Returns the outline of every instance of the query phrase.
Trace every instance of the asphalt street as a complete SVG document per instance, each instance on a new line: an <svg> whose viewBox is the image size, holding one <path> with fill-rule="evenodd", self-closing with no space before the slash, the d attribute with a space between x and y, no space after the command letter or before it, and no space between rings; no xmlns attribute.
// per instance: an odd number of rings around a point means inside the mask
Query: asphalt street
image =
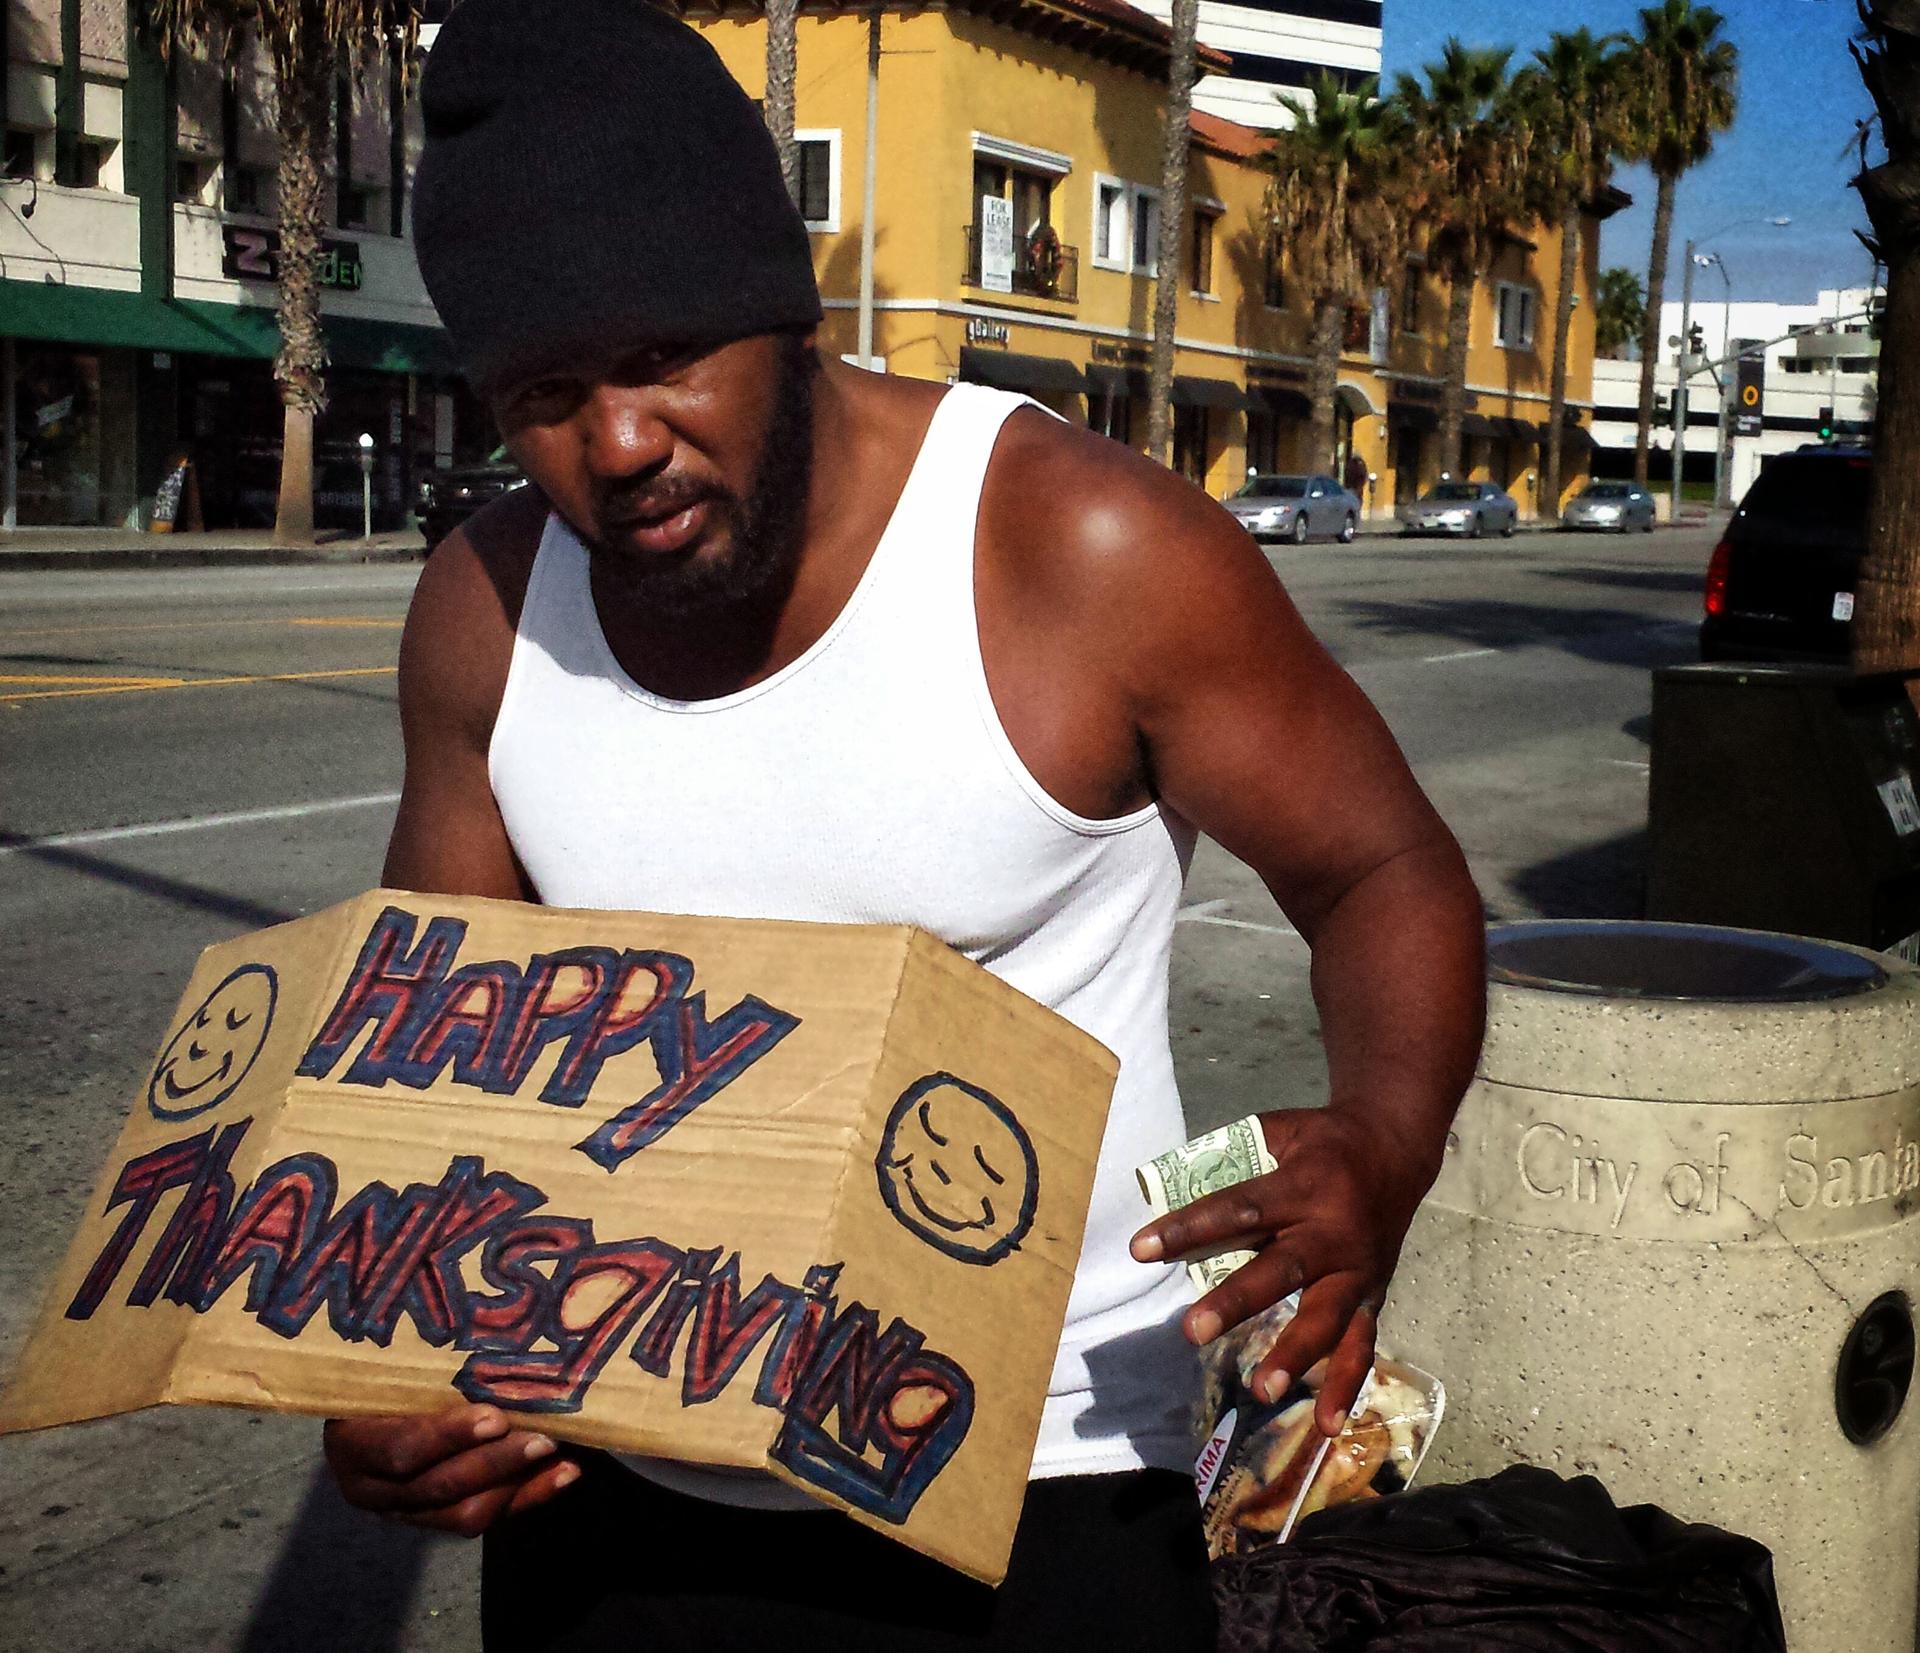
<svg viewBox="0 0 1920 1653"><path fill-rule="evenodd" d="M0 573L0 1103L0 1193L9 1211L0 1259L0 1364L12 1360L200 947L328 904L374 884L402 767L393 696L398 632L416 566ZM1638 911L1651 667L1690 658L1710 532L1687 528L1624 541L1544 534L1482 544L1384 539L1271 553L1308 619L1380 708L1470 856L1491 916L1626 916ZM344 1508L323 1478L311 1420L170 1408L0 1443L0 1646L80 1653L470 1649L477 1646L477 1549L380 1524ZM1173 1034L1190 1124L1197 1130L1261 1108L1315 1103L1325 1088L1303 946L1250 872L1203 845L1177 936Z"/></svg>

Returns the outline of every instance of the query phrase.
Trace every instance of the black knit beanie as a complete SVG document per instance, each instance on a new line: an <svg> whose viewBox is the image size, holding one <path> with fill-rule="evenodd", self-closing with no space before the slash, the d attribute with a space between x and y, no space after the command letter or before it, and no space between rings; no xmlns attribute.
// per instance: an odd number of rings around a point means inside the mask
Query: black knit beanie
<svg viewBox="0 0 1920 1653"><path fill-rule="evenodd" d="M757 110L702 36L645 0L461 0L431 46L421 88L426 143L414 183L413 238L425 284L470 381L484 388L610 341L714 343L822 319L807 231L783 184L775 148Z"/></svg>

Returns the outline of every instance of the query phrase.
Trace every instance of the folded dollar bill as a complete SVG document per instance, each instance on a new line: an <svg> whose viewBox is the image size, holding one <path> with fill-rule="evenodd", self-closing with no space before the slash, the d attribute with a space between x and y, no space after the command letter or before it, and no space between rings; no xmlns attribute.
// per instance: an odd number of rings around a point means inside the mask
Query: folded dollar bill
<svg viewBox="0 0 1920 1653"><path fill-rule="evenodd" d="M1257 1117L1248 1117L1206 1133L1160 1155L1135 1171L1144 1196L1156 1216L1184 1207L1206 1195L1273 1171L1277 1167ZM1201 1292L1209 1291L1255 1255L1251 1250L1228 1250L1188 1261L1189 1274Z"/></svg>

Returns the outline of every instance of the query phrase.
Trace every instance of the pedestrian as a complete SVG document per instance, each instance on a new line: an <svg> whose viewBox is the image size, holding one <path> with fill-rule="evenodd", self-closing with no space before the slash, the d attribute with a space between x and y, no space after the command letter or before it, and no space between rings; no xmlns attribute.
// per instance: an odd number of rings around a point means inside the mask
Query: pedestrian
<svg viewBox="0 0 1920 1653"><path fill-rule="evenodd" d="M395 887L589 907L922 926L1103 1040L1123 1063L1007 1582L993 1592L756 1476L565 1449L484 1407L328 1424L328 1458L349 1500L425 1527L484 1534L482 1618L487 1648L793 1649L1206 1649L1212 1618L1187 1437L1198 1345L1299 1287L1301 1310L1262 1373L1328 1362L1318 1421L1336 1432L1371 1360L1376 1309L1476 1058L1482 1010L1481 909L1462 859L1370 705L1312 638L1256 547L1207 496L1143 457L1003 391L859 372L824 352L809 242L755 108L695 31L631 0L464 0L441 30L426 68L414 231L422 273L456 350L533 486L494 502L438 548L422 574L400 647L405 781L384 875ZM1142 1228L1132 1167L1184 1137L1168 1037L1167 972L1183 877L1199 830L1249 862L1310 945L1332 1102L1263 1116L1278 1171ZM1178 1259L1233 1237L1260 1255L1196 1305Z"/></svg>
<svg viewBox="0 0 1920 1653"><path fill-rule="evenodd" d="M1365 459L1355 450L1350 452L1344 468L1343 478L1345 487L1359 501L1364 513L1370 476L1370 472Z"/></svg>

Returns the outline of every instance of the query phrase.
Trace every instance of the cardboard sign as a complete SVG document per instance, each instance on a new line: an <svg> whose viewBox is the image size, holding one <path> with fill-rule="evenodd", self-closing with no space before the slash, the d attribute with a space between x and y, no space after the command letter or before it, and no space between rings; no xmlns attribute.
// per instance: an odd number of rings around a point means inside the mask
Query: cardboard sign
<svg viewBox="0 0 1920 1653"><path fill-rule="evenodd" d="M558 1438L699 1463L759 1469L989 1583L1003 1577L1075 1266L1117 1062L1101 1045L921 932L903 928L748 922L585 912L377 891L325 912L211 948L202 956L0 1408L0 1432L39 1427L170 1402L226 1403L332 1416L428 1410L463 1397L524 1415Z"/></svg>

